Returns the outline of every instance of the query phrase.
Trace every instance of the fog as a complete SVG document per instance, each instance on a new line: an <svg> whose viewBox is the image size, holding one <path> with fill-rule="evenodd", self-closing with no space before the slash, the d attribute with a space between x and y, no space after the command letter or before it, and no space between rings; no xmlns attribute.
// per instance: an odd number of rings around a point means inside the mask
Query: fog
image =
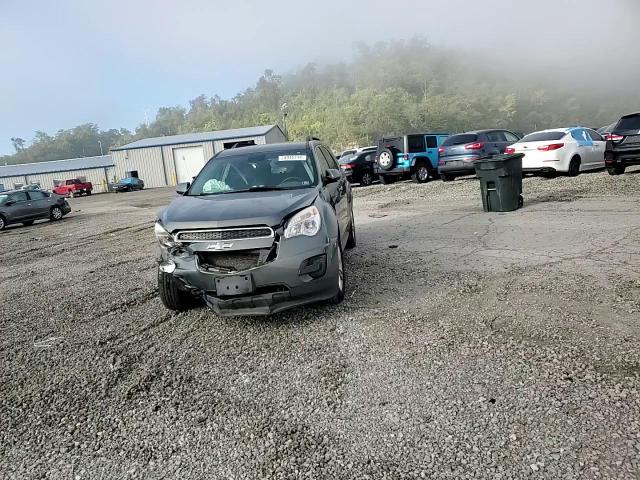
<svg viewBox="0 0 640 480"><path fill-rule="evenodd" d="M478 2L458 0L335 1L282 0L264 1L127 1L89 2L77 0L47 1L1 0L0 5L0 41L3 46L3 74L0 78L0 153L11 153L10 136L31 139L35 130L53 131L85 122L97 122L102 128L133 127L161 106L183 104L200 93L230 97L252 85L266 67L285 72L311 61L322 63L348 60L354 53L356 44L426 36L433 44L463 50L514 78L540 77L550 84L569 85L577 91L629 96L629 109L640 109L640 64L638 23L640 4L637 0L540 0L532 1L486 0Z"/></svg>

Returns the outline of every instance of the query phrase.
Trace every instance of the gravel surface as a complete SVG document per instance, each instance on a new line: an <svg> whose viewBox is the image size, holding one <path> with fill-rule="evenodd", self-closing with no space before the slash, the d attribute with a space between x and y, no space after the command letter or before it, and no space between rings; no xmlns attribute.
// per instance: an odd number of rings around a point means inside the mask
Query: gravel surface
<svg viewBox="0 0 640 480"><path fill-rule="evenodd" d="M348 288L346 301L338 307L318 305L267 318L220 318L203 308L180 314L166 312L156 295L153 226L156 211L173 196L168 189L70 199L74 212L60 223L40 222L31 227L13 227L0 235L0 478L110 479L293 478L640 478L640 170L615 178L599 172L574 178L525 179L525 209L508 214L482 213L476 180L463 179L450 183L376 185L355 190L359 246L347 256Z"/></svg>

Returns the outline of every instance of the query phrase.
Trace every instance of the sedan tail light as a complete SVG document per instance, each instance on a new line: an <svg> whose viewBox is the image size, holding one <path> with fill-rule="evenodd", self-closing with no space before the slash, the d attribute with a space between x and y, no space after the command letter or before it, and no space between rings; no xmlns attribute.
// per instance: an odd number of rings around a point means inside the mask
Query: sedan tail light
<svg viewBox="0 0 640 480"><path fill-rule="evenodd" d="M468 150L479 150L483 149L485 144L482 142L475 142L477 143L473 143L465 145L465 149Z"/></svg>
<svg viewBox="0 0 640 480"><path fill-rule="evenodd" d="M613 134L608 134L605 136L605 140L610 141L620 141L624 139L625 137L621 135Z"/></svg>
<svg viewBox="0 0 640 480"><path fill-rule="evenodd" d="M506 147L504 153L507 154L514 154L516 152L515 148L511 147Z"/></svg>
<svg viewBox="0 0 640 480"><path fill-rule="evenodd" d="M538 150L543 151L552 151L560 149L564 147L564 143L556 143L554 144L544 145L538 147Z"/></svg>
<svg viewBox="0 0 640 480"><path fill-rule="evenodd" d="M352 164L341 164L340 167L341 169L345 170L349 169L353 169L354 165Z"/></svg>

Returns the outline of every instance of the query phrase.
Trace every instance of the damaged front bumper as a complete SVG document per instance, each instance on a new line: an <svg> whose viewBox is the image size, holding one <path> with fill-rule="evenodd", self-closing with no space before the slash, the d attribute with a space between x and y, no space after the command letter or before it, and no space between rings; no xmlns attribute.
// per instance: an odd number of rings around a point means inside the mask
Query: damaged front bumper
<svg viewBox="0 0 640 480"><path fill-rule="evenodd" d="M222 242L201 240L169 248L162 248L158 262L161 270L174 276L185 288L203 299L210 308L220 315L226 316L245 315L267 315L302 305L328 300L338 293L338 271L337 238L330 238L322 231L313 237L303 236L285 239L276 231L271 238L245 239L238 241Z"/></svg>

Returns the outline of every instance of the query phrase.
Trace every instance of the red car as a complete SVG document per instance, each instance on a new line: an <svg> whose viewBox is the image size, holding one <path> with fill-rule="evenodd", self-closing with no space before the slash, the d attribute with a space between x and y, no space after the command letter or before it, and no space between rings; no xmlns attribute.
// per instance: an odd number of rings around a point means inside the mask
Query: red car
<svg viewBox="0 0 640 480"><path fill-rule="evenodd" d="M64 183L53 188L53 192L59 195L70 197L74 197L82 194L91 195L93 187L91 182L82 182L77 178L75 179L67 179Z"/></svg>

